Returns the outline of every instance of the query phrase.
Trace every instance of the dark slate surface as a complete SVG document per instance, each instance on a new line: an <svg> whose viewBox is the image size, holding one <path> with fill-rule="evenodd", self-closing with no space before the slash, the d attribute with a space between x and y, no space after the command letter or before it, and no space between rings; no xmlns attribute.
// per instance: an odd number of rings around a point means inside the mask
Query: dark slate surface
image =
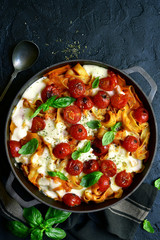
<svg viewBox="0 0 160 240"><path fill-rule="evenodd" d="M31 0L0 0L0 14L1 18L0 25L0 92L1 94L13 71L13 67L11 61L11 57L14 46L20 41L25 39L32 40L39 46L41 53L38 61L32 68L19 74L9 90L4 100L3 108L1 106L1 125L3 125L3 113L8 110L10 104L16 93L27 80L38 71L50 65L64 60L82 58L102 61L121 69L125 69L129 67L137 65L143 67L153 78L160 88L160 73L159 69L160 63L160 29L160 2L156 0L147 1L149 0L119 1L113 0L107 1L101 0L97 1L89 0L60 0L41 0L37 1ZM152 209L147 218L155 229L155 234L146 233L140 225L136 234L134 240L155 240L159 239L160 220L159 216L160 210L159 200L160 194L159 192ZM160 151L158 146L157 152L153 166L145 182L152 184L154 180L160 177ZM5 227L5 219L0 216L0 239L13 240L18 239L8 233ZM160 96L158 91L152 103L156 116L159 127L160 112L159 109ZM150 89L144 79L134 76L148 95ZM1 167L3 180L7 177L8 166L6 162Z"/></svg>

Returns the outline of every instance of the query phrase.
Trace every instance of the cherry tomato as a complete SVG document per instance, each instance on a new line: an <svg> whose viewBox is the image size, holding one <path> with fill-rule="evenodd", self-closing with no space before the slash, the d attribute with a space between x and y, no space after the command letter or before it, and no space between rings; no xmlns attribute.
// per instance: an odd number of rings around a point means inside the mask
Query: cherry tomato
<svg viewBox="0 0 160 240"><path fill-rule="evenodd" d="M53 84L46 86L42 91L41 93L41 97L44 103L45 102L48 101L46 100L53 96L55 95L59 96L60 94L60 89Z"/></svg>
<svg viewBox="0 0 160 240"><path fill-rule="evenodd" d="M114 94L111 98L111 103L112 107L117 108L115 109L120 109L124 107L127 103L128 102L128 98L127 95L121 94L115 93L117 94Z"/></svg>
<svg viewBox="0 0 160 240"><path fill-rule="evenodd" d="M133 136L127 136L124 140L122 144L122 148L123 146L127 151L131 152L135 152L137 149L139 145L139 142L137 138Z"/></svg>
<svg viewBox="0 0 160 240"><path fill-rule="evenodd" d="M107 108L110 102L110 98L108 94L104 91L99 91L93 98L94 105L97 107L101 109L106 108Z"/></svg>
<svg viewBox="0 0 160 240"><path fill-rule="evenodd" d="M46 125L45 121L40 117L36 116L37 117L34 117L32 121L31 132L35 133L44 129Z"/></svg>
<svg viewBox="0 0 160 240"><path fill-rule="evenodd" d="M93 107L93 103L90 97L86 96L81 96L83 97L79 97L75 103L80 109L85 109L89 110Z"/></svg>
<svg viewBox="0 0 160 240"><path fill-rule="evenodd" d="M91 146L93 148L93 152L96 156L100 156L107 153L109 148L109 145L105 145L105 146L102 145L102 141L100 139L96 138L93 142Z"/></svg>
<svg viewBox="0 0 160 240"><path fill-rule="evenodd" d="M10 139L9 144L10 150L12 157L18 157L21 155L17 152L19 151L21 147L21 143L19 141L11 140Z"/></svg>
<svg viewBox="0 0 160 240"><path fill-rule="evenodd" d="M72 125L70 129L70 135L77 140L83 140L87 138L87 131L84 126L80 124L75 124L77 125Z"/></svg>
<svg viewBox="0 0 160 240"><path fill-rule="evenodd" d="M137 108L134 112L134 118L140 123L144 123L148 121L149 117L148 111L144 108L142 107Z"/></svg>
<svg viewBox="0 0 160 240"><path fill-rule="evenodd" d="M81 199L79 198L80 197L72 193L68 193L64 195L62 199L65 204L71 207L77 206L81 204Z"/></svg>
<svg viewBox="0 0 160 240"><path fill-rule="evenodd" d="M99 190L102 192L106 191L109 187L110 185L110 180L108 176L104 175L102 175L99 180L98 182Z"/></svg>
<svg viewBox="0 0 160 240"><path fill-rule="evenodd" d="M57 144L53 150L53 153L57 159L58 158L63 159L64 158L71 153L70 145L67 143L59 143L61 144Z"/></svg>
<svg viewBox="0 0 160 240"><path fill-rule="evenodd" d="M99 167L98 161L93 159L92 159L88 161L84 161L83 166L83 172L86 174L88 174L95 171L98 171Z"/></svg>
<svg viewBox="0 0 160 240"><path fill-rule="evenodd" d="M78 175L82 172L83 168L83 163L81 161L77 160L70 160L67 165L66 170L70 175L74 176Z"/></svg>
<svg viewBox="0 0 160 240"><path fill-rule="evenodd" d="M100 171L104 174L109 177L113 177L117 172L117 168L115 163L113 161L109 160L104 160L102 161L101 162Z"/></svg>
<svg viewBox="0 0 160 240"><path fill-rule="evenodd" d="M74 106L69 106L65 108L63 112L64 116L64 120L69 123L74 124L78 122L79 120L80 122L81 116L81 111L77 106L73 105Z"/></svg>
<svg viewBox="0 0 160 240"><path fill-rule="evenodd" d="M75 79L70 81L69 81L68 85L69 89L69 91L72 97L77 98L83 96L85 93L86 88L85 90L85 85L81 80Z"/></svg>
<svg viewBox="0 0 160 240"><path fill-rule="evenodd" d="M100 79L99 86L100 88L106 91L112 91L115 87L117 84L117 79L116 75L111 75L113 76L109 76L105 78Z"/></svg>
<svg viewBox="0 0 160 240"><path fill-rule="evenodd" d="M115 180L116 184L120 187L121 187L125 188L130 186L132 182L132 178L131 173L127 173L125 170L120 172L116 175Z"/></svg>

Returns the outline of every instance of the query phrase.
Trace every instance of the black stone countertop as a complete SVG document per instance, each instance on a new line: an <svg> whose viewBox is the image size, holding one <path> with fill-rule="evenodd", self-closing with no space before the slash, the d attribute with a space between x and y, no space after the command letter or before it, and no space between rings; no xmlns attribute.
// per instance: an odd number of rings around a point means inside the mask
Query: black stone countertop
<svg viewBox="0 0 160 240"><path fill-rule="evenodd" d="M37 1L31 0L0 0L0 92L1 94L13 71L13 67L11 61L11 57L13 49L18 42L25 39L33 41L39 46L41 52L39 59L33 67L26 71L19 73L8 92L5 98L5 106L7 108L17 92L30 77L42 69L55 63L66 60L73 59L89 59L101 61L109 64L121 69L125 69L134 66L141 66L150 74L157 84L159 90L160 85L160 23L160 1L156 0L122 0L124 1L116 0L54 0L41 0ZM151 223L155 230L154 234L147 233L140 225L136 234L134 240L158 240L160 235L160 202L159 204L160 191L147 218ZM160 178L160 145L158 145L157 153L151 170L145 181L151 185L155 179ZM16 240L17 238L8 233L5 227L5 219L0 216L0 239L10 240L11 239ZM160 111L159 112L160 95L158 91L152 103L159 127ZM136 80L148 95L150 89L145 80L135 76Z"/></svg>

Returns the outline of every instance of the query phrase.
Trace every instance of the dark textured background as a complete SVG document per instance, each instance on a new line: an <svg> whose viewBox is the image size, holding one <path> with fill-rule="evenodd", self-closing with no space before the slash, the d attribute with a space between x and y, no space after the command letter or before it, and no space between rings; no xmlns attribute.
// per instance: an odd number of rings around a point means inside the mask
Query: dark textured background
<svg viewBox="0 0 160 240"><path fill-rule="evenodd" d="M91 0L37 0L16 0L0 0L0 92L1 94L13 71L11 59L13 49L18 42L25 39L34 41L39 47L41 52L39 59L33 67L26 71L19 73L8 92L1 107L1 124L3 127L5 111L7 112L9 106L16 93L27 80L37 72L46 67L53 64L64 60L81 58L102 61L121 69L125 69L129 67L137 65L143 67L153 78L160 88L160 73L159 69L160 65L160 1L156 0L127 0L107 0L109 1L99 0L95 1ZM160 239L160 205L159 200L160 194L159 192L152 209L147 218L155 229L155 233L151 234L144 231L140 225L134 240L156 240ZM158 145L158 149L153 166L145 182L153 184L154 180L160 177L160 149L160 145ZM0 216L0 239L13 240L18 239L7 232L5 225L5 219ZM160 96L158 91L152 103L155 112L158 124L159 126L160 113L159 108ZM135 76L136 80L144 90L148 95L150 88L142 78ZM1 178L6 179L8 167L6 160L3 158Z"/></svg>

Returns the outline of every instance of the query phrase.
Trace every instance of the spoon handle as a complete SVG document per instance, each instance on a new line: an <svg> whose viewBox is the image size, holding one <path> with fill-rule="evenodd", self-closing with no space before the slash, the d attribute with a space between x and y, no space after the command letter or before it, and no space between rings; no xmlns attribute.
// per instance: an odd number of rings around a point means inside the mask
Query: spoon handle
<svg viewBox="0 0 160 240"><path fill-rule="evenodd" d="M19 71L15 70L11 76L11 78L8 83L0 97L0 103L2 101L6 93L12 82L14 78L16 78L17 75Z"/></svg>

